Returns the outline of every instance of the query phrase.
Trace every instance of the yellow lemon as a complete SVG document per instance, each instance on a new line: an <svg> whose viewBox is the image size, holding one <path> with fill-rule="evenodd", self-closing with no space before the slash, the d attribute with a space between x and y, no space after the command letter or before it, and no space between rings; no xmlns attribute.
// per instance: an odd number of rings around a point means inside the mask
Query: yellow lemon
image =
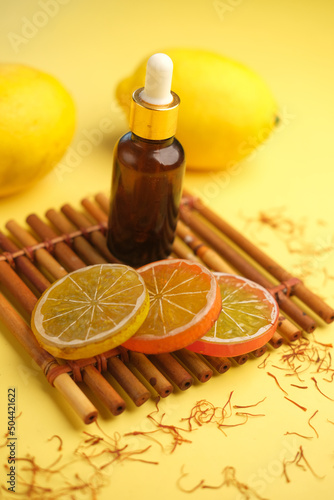
<svg viewBox="0 0 334 500"><path fill-rule="evenodd" d="M174 64L172 88L181 98L177 135L186 152L188 168L217 170L231 167L249 154L269 136L277 121L277 104L270 89L263 79L254 71L242 64L226 57L205 50L176 48L162 51L170 56ZM132 91L144 85L147 58L137 68L132 76L120 82L116 90L116 95L120 103L129 112Z"/></svg>
<svg viewBox="0 0 334 500"><path fill-rule="evenodd" d="M10 195L28 187L41 178L52 169L64 154L73 136L75 125L75 108L72 98L59 81L53 77L36 69L18 64L0 64L0 196Z"/></svg>

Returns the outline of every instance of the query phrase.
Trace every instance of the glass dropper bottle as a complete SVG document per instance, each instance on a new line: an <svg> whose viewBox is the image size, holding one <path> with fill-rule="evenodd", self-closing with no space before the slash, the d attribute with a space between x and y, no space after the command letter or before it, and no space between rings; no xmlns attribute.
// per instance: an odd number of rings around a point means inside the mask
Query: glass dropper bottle
<svg viewBox="0 0 334 500"><path fill-rule="evenodd" d="M132 104L130 116L130 131L122 137L115 146L107 240L110 251L118 260L134 267L139 267L148 263L169 257L174 239L185 168L185 155L181 145L175 137L180 99L171 89L173 66L172 60L165 54L157 53L150 57L147 64L145 86L135 91L132 97Z"/></svg>

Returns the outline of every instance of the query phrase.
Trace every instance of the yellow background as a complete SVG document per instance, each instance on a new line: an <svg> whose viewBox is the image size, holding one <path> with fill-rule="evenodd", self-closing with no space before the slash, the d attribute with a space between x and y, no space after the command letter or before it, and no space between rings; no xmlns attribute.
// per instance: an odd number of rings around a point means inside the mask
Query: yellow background
<svg viewBox="0 0 334 500"><path fill-rule="evenodd" d="M333 31L334 5L330 0L220 0L118 1L56 0L55 14L41 17L43 0L22 2L1 1L1 61L27 63L56 76L72 94L77 106L78 126L70 151L77 153L76 160L68 161L65 170L58 167L34 187L25 192L0 201L1 230L11 217L22 224L32 211L42 216L48 208L58 208L67 201L78 207L83 197L109 191L113 143L128 127L114 97L114 89L119 80L129 74L141 59L167 47L184 46L211 49L243 62L263 76L277 98L283 118L281 126L257 152L245 161L237 173L225 175L187 171L185 185L237 227L264 244L263 248L285 266L302 266L302 257L291 255L274 230L259 231L259 225L245 225L245 217L256 218L260 212L281 209L283 214L308 226L307 239L320 248L328 247L329 251L311 261L313 273L306 281L333 305L334 301L333 280L324 278L323 267L333 274L333 118L334 114ZM132 462L116 463L109 469L110 484L97 495L99 499L115 498L178 499L235 499L243 497L233 488L199 490L187 494L177 487L183 464L188 475L181 484L190 489L202 478L209 484L219 484L224 466L235 466L237 479L255 488L260 496L271 500L301 498L333 498L334 426L334 402L323 397L311 384L312 368L306 374L308 390L302 391L290 386L291 381L275 370L290 397L309 409L305 413L285 399L273 379L257 367L262 360L252 359L243 366L233 367L224 375L213 377L206 385L197 383L185 393L177 391L161 403L168 424L180 425L180 418L187 416L198 400L206 399L217 406L223 406L232 390L234 404L246 405L267 398L254 412L264 413L265 417L250 419L245 426L226 429L226 437L213 426L203 426L188 436L192 443L183 443L173 454L163 453L158 445L144 439L132 439L131 445L138 448L152 444L150 459L160 463L155 465ZM23 412L17 423L19 457L29 454L45 465L56 457L56 442L47 441L54 433L63 437L65 458L69 457L82 438L85 427L12 338L5 328L1 326L0 351L0 436L6 433L7 388L16 386L18 410ZM137 409L130 401L127 411L118 417L110 417L100 405L100 424L108 434L150 429L145 416L155 408L153 400ZM316 478L310 471L293 466L289 470L291 484L282 477L281 459L293 459L301 444L312 467L323 479ZM97 129L106 117L112 121L111 129L100 143L84 153L79 144ZM333 342L333 326L320 325L315 335L320 342ZM5 484L5 454L1 448L0 483ZM319 381L327 395L334 399L333 384L324 383L319 376ZM319 439L306 422L316 410L320 410L312 421L319 434ZM288 430L314 437L308 440L285 434ZM281 350L271 353L270 362L276 364L281 356ZM11 33L23 36L22 43L14 45ZM95 423L86 430L97 432ZM28 31L27 20L35 26Z"/></svg>

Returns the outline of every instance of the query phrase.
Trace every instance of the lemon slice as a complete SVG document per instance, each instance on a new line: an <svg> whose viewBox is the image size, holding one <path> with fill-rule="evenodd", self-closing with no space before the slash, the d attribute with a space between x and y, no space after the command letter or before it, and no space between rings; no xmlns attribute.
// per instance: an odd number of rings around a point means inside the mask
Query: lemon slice
<svg viewBox="0 0 334 500"><path fill-rule="evenodd" d="M217 279L220 288L222 300L222 309L218 320L207 334L197 341L186 348L198 353L214 356L237 356L250 352L263 346L271 339L277 327L279 311L276 301L268 291L256 283L243 277L222 273L213 273Z"/></svg>
<svg viewBox="0 0 334 500"><path fill-rule="evenodd" d="M184 347L208 332L218 317L221 309L221 300L219 288L216 279L210 271L201 264L179 259L166 259L143 266L137 270L144 280L150 296L150 310L142 326L124 345L128 349L149 354L154 354L173 351Z"/></svg>
<svg viewBox="0 0 334 500"><path fill-rule="evenodd" d="M37 339L43 348L55 356L67 359L76 359L94 356L120 345L138 330L146 317L149 309L149 296L143 278L131 267L119 264L101 264L86 267L73 272L58 280L45 291L38 301L32 314L32 329Z"/></svg>

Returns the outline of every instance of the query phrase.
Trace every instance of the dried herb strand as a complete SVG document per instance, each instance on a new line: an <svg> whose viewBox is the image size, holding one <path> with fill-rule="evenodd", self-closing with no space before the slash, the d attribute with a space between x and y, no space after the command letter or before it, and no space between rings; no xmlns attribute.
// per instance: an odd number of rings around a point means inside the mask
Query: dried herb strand
<svg viewBox="0 0 334 500"><path fill-rule="evenodd" d="M330 379L323 378L323 380L328 382L332 383L334 379L334 372L333 370L330 378Z"/></svg>
<svg viewBox="0 0 334 500"><path fill-rule="evenodd" d="M324 347L333 348L333 344L329 343L323 343L316 340L313 340L314 343L315 341L315 343Z"/></svg>
<svg viewBox="0 0 334 500"><path fill-rule="evenodd" d="M313 429L317 437L318 438L319 438L319 434L318 433L311 423L312 422L310 422L313 417L318 413L318 411L317 409L309 419L308 422L309 426Z"/></svg>
<svg viewBox="0 0 334 500"><path fill-rule="evenodd" d="M300 454L301 456L299 460L303 459L305 463L311 472L314 476L320 479L322 479L326 476L320 476L317 474L315 472L307 460L304 453L302 446L300 446Z"/></svg>
<svg viewBox="0 0 334 500"><path fill-rule="evenodd" d="M263 402L266 398L265 396L263 399L254 404L246 405L233 405L233 408L238 409L249 408L254 407L258 405Z"/></svg>
<svg viewBox="0 0 334 500"><path fill-rule="evenodd" d="M229 407L230 415L232 414L232 410L231 403L232 396L234 391L231 391L231 392L228 399L223 408L223 412L222 413L226 416L225 412L225 408L228 406Z"/></svg>
<svg viewBox="0 0 334 500"><path fill-rule="evenodd" d="M148 431L135 431L123 434L125 435L123 436L143 436L148 438L152 440L158 444L162 450L163 451L165 450L164 447L160 441L152 436L150 435L159 431L159 429L154 429L156 430Z"/></svg>
<svg viewBox="0 0 334 500"><path fill-rule="evenodd" d="M324 477L318 475L311 466L305 456L304 451L302 446L300 446L298 450L294 459L289 461L283 460L283 474L285 478L288 483L291 482L289 477L287 473L287 466L293 464L294 464L300 468L305 471L308 470L305 468L308 468L311 473L316 477L320 479L323 479ZM304 463L301 462L304 461Z"/></svg>
<svg viewBox="0 0 334 500"><path fill-rule="evenodd" d="M296 435L302 438L307 439L313 439L313 436L306 436L296 432L287 432L283 435Z"/></svg>
<svg viewBox="0 0 334 500"><path fill-rule="evenodd" d="M247 412L236 412L236 415L241 416L247 416L254 417L265 416L265 414L255 414Z"/></svg>
<svg viewBox="0 0 334 500"><path fill-rule="evenodd" d="M248 420L248 416L247 414L243 414L243 415L245 418L246 419L242 422L234 424L226 424L222 423L218 425L218 428L224 427L237 427L246 424Z"/></svg>
<svg viewBox="0 0 334 500"><path fill-rule="evenodd" d="M211 485L206 483L204 479L201 479L194 487L187 489L182 486L181 483L182 480L190 474L185 472L184 471L184 465L181 469L181 474L177 481L177 485L182 492L191 493L197 490L202 489L219 489L225 486L229 487L232 486L236 488L243 496L246 500L250 500L251 498L255 498L259 500L267 500L258 495L256 491L251 488L246 484L239 481L236 477L236 471L234 467L230 466L226 466L222 471L223 478L222 482L217 485Z"/></svg>
<svg viewBox="0 0 334 500"><path fill-rule="evenodd" d="M268 358L270 357L270 353L267 354L267 355L257 367L260 369L265 368L267 366Z"/></svg>
<svg viewBox="0 0 334 500"><path fill-rule="evenodd" d="M284 392L287 396L288 394L280 385L276 377L276 376L269 372L267 372L268 375L272 377L275 381L277 385L283 393Z"/></svg>
<svg viewBox="0 0 334 500"><path fill-rule="evenodd" d="M47 440L50 441L55 438L59 440L58 452L59 451L61 451L63 446L63 442L62 438L58 435L53 435L52 437Z"/></svg>
<svg viewBox="0 0 334 500"><path fill-rule="evenodd" d="M307 409L308 408L304 407L291 399L285 396L283 397L298 407L304 411L307 411Z"/></svg>
<svg viewBox="0 0 334 500"><path fill-rule="evenodd" d="M331 398L322 392L319 387L317 381L314 377L311 377L311 380L314 382L317 389L323 396L331 401L334 401L334 399Z"/></svg>

